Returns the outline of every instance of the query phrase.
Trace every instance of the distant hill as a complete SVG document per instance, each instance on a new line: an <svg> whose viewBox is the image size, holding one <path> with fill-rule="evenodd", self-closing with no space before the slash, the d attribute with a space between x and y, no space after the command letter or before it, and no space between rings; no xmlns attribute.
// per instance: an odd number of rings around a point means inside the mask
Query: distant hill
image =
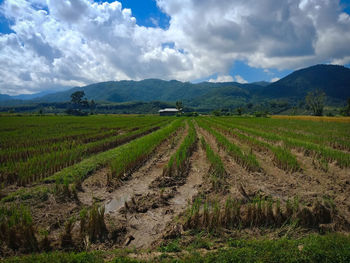
<svg viewBox="0 0 350 263"><path fill-rule="evenodd" d="M13 99L20 100L31 100L33 99L42 97L49 94L55 93L58 91L54 91L50 90L51 91L45 91L37 93L31 94L23 94L10 97Z"/></svg>
<svg viewBox="0 0 350 263"><path fill-rule="evenodd" d="M31 103L37 104L42 103L60 103L69 101L72 93L79 90L83 90L90 101L92 99L100 103L104 103L149 102L157 101L167 103L172 103L179 100L183 101L185 105L194 109L205 111L221 108L226 108L231 109L248 104L261 105L266 108L266 106L271 100L273 105L284 105L283 109L304 100L307 93L315 89L320 89L324 91L328 98L328 102L341 106L350 95L350 69L342 66L330 65L318 65L296 71L276 82L272 83L262 81L248 84L242 84L234 82L217 83L205 82L195 84L188 82L182 82L175 80L167 81L156 79L148 79L140 81L113 81L97 83L82 87L77 87L61 92L49 94L26 101L18 100L22 96L12 97L5 95L0 95L0 105L6 106L17 105L27 105ZM142 108L146 108L143 104Z"/></svg>
<svg viewBox="0 0 350 263"><path fill-rule="evenodd" d="M197 108L207 109L209 110L213 109L213 105L220 106L216 108L232 108L232 105L240 106L249 102L251 98L251 94L250 94L249 90L243 87L238 87L238 85L231 84L233 85L224 86L216 88L203 95L197 97L184 104L188 104L192 107Z"/></svg>
<svg viewBox="0 0 350 263"><path fill-rule="evenodd" d="M270 85L271 83L272 82L263 81L260 81L251 83L252 84L265 87L266 86Z"/></svg>
<svg viewBox="0 0 350 263"><path fill-rule="evenodd" d="M97 101L119 102L138 101L142 101L146 102L153 101L164 101L169 102L171 101L191 99L199 95L203 95L211 90L211 86L194 84L187 82L182 82L174 80L170 81L166 81L157 79L148 79L140 81L112 81L93 84L83 87L77 87L66 91L43 96L35 101L57 102L61 102L70 100L70 95L74 92L80 90L84 91L88 99L93 99Z"/></svg>
<svg viewBox="0 0 350 263"><path fill-rule="evenodd" d="M229 100L238 100L240 95L244 94L244 97L250 97L250 92L264 87L260 85L250 84L242 84L234 82L217 83L205 82L195 84L188 82L182 82L174 80L170 81L166 81L157 79L148 79L140 81L112 81L93 84L83 87L78 87L62 92L47 95L32 101L39 102L62 102L70 100L70 95L74 92L80 90L84 91L88 99L93 99L96 101L115 102L119 103L133 101L142 101L146 102L155 101L174 102L178 100L186 101L192 105L200 105L200 102L211 103L209 97L213 98L217 96L227 100L223 97L228 97Z"/></svg>
<svg viewBox="0 0 350 263"><path fill-rule="evenodd" d="M288 98L292 97L299 98L304 97L310 91L317 89L323 90L327 96L337 99L343 100L350 96L350 69L343 66L331 65L317 65L311 67L295 71L284 78L267 86L258 93L260 95L277 98Z"/></svg>
<svg viewBox="0 0 350 263"><path fill-rule="evenodd" d="M14 99L10 96L5 94L0 94L0 101L8 101Z"/></svg>

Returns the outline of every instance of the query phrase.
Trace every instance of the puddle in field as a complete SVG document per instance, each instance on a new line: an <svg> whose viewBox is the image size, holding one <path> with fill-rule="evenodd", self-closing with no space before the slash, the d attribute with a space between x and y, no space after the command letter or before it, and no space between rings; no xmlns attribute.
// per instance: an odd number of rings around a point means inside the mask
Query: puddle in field
<svg viewBox="0 0 350 263"><path fill-rule="evenodd" d="M175 205L184 206L188 204L188 202L192 200L192 196L194 196L197 192L196 186L201 184L202 183L202 179L201 175L205 173L201 174L199 169L194 167L193 166L192 172L189 176L187 180L187 183L182 186L180 186L177 191L181 193L177 195L171 200L171 204Z"/></svg>
<svg viewBox="0 0 350 263"><path fill-rule="evenodd" d="M109 201L105 204L105 213L111 213L117 211L123 207L125 203L126 202L130 201L132 196L132 193L129 193L120 197L114 198Z"/></svg>
<svg viewBox="0 0 350 263"><path fill-rule="evenodd" d="M150 183L155 177L156 176L152 176L146 177L141 176L139 177L134 179L128 182L122 187L118 188L113 194L113 196L105 205L105 212L108 213L113 213L118 211L124 206L125 202L126 202L130 201L132 196L136 194L144 193L148 191L148 186Z"/></svg>

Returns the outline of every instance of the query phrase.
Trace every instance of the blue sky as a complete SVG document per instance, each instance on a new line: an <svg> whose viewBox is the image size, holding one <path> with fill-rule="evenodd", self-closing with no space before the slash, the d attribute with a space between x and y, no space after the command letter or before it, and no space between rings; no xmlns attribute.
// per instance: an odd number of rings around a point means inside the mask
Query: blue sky
<svg viewBox="0 0 350 263"><path fill-rule="evenodd" d="M107 0L69 0L61 1L31 0L0 0L0 93L13 94L39 92L46 89L57 90L101 81L129 79L138 80L148 78L175 79L194 82L207 81L236 81L242 83L260 81L275 81L298 69L321 63L329 63L350 66L350 0L298 0L292 1L282 0L220 0L216 1L206 0L199 1L157 0Z"/></svg>
<svg viewBox="0 0 350 263"><path fill-rule="evenodd" d="M123 0L119 2L121 2L123 7L131 9L134 17L137 19L137 24L148 27L156 27L158 26L165 29L169 26L170 17L164 13L158 8L155 0L143 0L139 1L135 0ZM114 2L110 0L106 2ZM102 2L100 1L95 1L96 2Z"/></svg>

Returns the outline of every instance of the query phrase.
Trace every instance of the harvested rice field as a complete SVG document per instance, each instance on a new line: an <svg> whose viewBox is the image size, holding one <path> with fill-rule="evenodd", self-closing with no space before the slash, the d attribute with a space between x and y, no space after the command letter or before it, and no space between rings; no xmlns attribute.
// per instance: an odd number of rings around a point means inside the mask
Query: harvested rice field
<svg viewBox="0 0 350 263"><path fill-rule="evenodd" d="M350 262L350 123L348 118L334 119L290 118L286 116L277 118L233 117L168 117L136 115L98 115L81 117L61 116L7 116L0 116L0 258L6 262L237 262Z"/></svg>

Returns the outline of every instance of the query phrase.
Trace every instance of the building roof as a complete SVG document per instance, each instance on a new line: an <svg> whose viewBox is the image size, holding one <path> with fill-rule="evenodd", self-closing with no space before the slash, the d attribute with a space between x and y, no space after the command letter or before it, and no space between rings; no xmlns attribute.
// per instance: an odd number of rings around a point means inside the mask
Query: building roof
<svg viewBox="0 0 350 263"><path fill-rule="evenodd" d="M175 108L167 108L159 110L159 112L178 112L180 111Z"/></svg>

